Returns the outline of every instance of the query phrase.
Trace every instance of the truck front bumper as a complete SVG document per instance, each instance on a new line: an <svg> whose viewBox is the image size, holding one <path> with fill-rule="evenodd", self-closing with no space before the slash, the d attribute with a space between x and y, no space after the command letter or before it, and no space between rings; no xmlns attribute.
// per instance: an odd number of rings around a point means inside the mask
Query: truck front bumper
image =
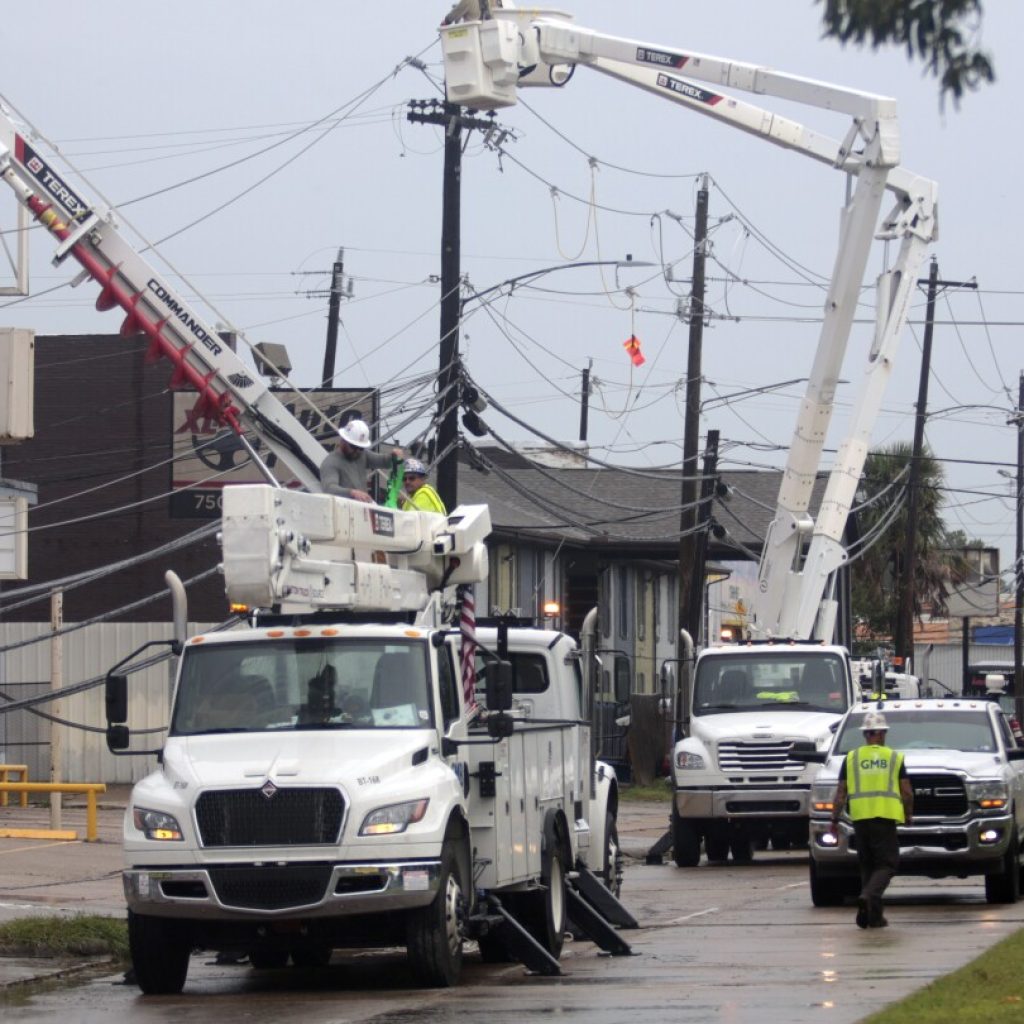
<svg viewBox="0 0 1024 1024"><path fill-rule="evenodd" d="M897 828L900 846L899 874L937 877L979 875L1003 871L1003 859L1011 841L1014 823L1010 815L987 818L978 818L953 824L928 824L917 818L911 826ZM828 821L824 819L812 819L810 823L810 849L818 873L825 876L857 874L858 870L856 849L851 845L853 826L845 820L840 822L837 840L829 836Z"/></svg>
<svg viewBox="0 0 1024 1024"><path fill-rule="evenodd" d="M392 863L242 863L183 868L139 867L123 871L123 883L129 910L153 916L231 920L273 919L301 914L303 918L334 917L363 914L368 912L401 911L431 904L438 891L441 868L439 859Z"/></svg>
<svg viewBox="0 0 1024 1024"><path fill-rule="evenodd" d="M741 819L807 817L809 810L809 786L789 785L785 787L753 784L749 786L736 786L677 788L674 795L676 810L680 818L730 818Z"/></svg>

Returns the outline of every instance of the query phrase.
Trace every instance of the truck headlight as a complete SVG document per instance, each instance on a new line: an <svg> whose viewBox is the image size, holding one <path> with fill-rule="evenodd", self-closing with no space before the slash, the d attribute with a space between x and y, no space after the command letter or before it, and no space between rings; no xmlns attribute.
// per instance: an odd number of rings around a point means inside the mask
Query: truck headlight
<svg viewBox="0 0 1024 1024"><path fill-rule="evenodd" d="M680 751L676 754L675 763L677 768L683 770L703 770L705 767L705 762L703 756L696 753L685 751Z"/></svg>
<svg viewBox="0 0 1024 1024"><path fill-rule="evenodd" d="M811 813L826 814L831 814L834 809L834 801L835 785L830 783L815 783L811 785L810 796Z"/></svg>
<svg viewBox="0 0 1024 1024"><path fill-rule="evenodd" d="M430 800L424 797L423 799L385 806L375 809L366 816L359 831L359 836L372 835L385 835L403 832L409 825L420 821L424 816Z"/></svg>
<svg viewBox="0 0 1024 1024"><path fill-rule="evenodd" d="M968 799L982 809L1002 809L1007 805L1009 795L1007 786L1004 782L992 780L975 782L967 781L966 788Z"/></svg>
<svg viewBox="0 0 1024 1024"><path fill-rule="evenodd" d="M183 835L176 818L167 813L135 806L132 810L134 827L145 835L147 839L159 841L183 841Z"/></svg>

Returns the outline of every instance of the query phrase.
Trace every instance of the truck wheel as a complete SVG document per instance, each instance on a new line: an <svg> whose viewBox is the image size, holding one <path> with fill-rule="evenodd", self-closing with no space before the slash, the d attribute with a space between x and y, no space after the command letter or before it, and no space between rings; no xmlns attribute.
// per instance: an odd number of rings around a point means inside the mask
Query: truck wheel
<svg viewBox="0 0 1024 1024"><path fill-rule="evenodd" d="M728 857L730 845L729 839L712 825L706 833L704 839L708 863L724 863Z"/></svg>
<svg viewBox="0 0 1024 1024"><path fill-rule="evenodd" d="M464 921L466 901L465 888L460 861L452 841L446 841L442 850L439 890L434 900L430 905L409 912L407 919L407 955L412 974L423 987L450 987L457 983L462 967Z"/></svg>
<svg viewBox="0 0 1024 1024"><path fill-rule="evenodd" d="M135 978L142 992L147 995L179 994L182 990L186 979L192 947L189 924L180 920L141 915L128 911L128 929L129 945Z"/></svg>
<svg viewBox="0 0 1024 1024"><path fill-rule="evenodd" d="M730 849L734 863L750 863L753 858L752 842L750 838L742 835L738 835L731 838L729 842Z"/></svg>
<svg viewBox="0 0 1024 1024"><path fill-rule="evenodd" d="M620 897L623 877L623 855L619 840L617 829L617 820L615 814L610 814L607 819L604 858L602 874L602 880L605 886L616 898Z"/></svg>
<svg viewBox="0 0 1024 1024"><path fill-rule="evenodd" d="M812 904L816 907L829 907L840 906L850 891L851 880L841 877L824 877L819 874L813 857L811 856L809 881Z"/></svg>
<svg viewBox="0 0 1024 1024"><path fill-rule="evenodd" d="M1014 904L1020 899L1020 869L1018 861L1018 845L1016 837L1012 837L1009 847L1004 856L1002 870L997 874L989 874L985 876L985 889L987 902L991 904Z"/></svg>
<svg viewBox="0 0 1024 1024"><path fill-rule="evenodd" d="M520 894L518 902L523 925L537 941L557 960L560 956L567 926L566 875L559 842L553 828L545 829L545 837L541 871L541 881L545 888L539 891Z"/></svg>
<svg viewBox="0 0 1024 1024"><path fill-rule="evenodd" d="M250 963L255 970L269 970L280 969L286 966L288 961L288 951L281 949L251 949L248 954Z"/></svg>
<svg viewBox="0 0 1024 1024"><path fill-rule="evenodd" d="M306 943L292 948L291 953L291 959L294 966L298 968L321 968L328 965L334 951L329 945L321 943Z"/></svg>
<svg viewBox="0 0 1024 1024"><path fill-rule="evenodd" d="M700 835L692 821L680 817L673 805L671 816L671 827L673 846L673 858L677 867L689 867L698 866L700 859Z"/></svg>

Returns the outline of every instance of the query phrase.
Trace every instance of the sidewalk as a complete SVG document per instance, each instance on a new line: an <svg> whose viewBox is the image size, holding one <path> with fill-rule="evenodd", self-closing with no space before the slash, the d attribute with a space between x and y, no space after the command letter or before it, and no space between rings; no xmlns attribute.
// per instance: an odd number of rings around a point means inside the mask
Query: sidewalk
<svg viewBox="0 0 1024 1024"><path fill-rule="evenodd" d="M64 795L61 828L78 830L78 841L0 838L0 922L24 917L85 914L124 917L126 913L121 880L121 850L122 820L132 787L113 784L98 800L98 842L86 843L86 798ZM618 826L620 843L627 859L643 862L647 852L668 828L668 800L663 803L622 802L619 809ZM93 969L96 961L87 958L17 958L0 956L0 993L12 986ZM50 829L49 805L18 806L14 796L9 806L0 808L0 828L25 829Z"/></svg>
<svg viewBox="0 0 1024 1024"><path fill-rule="evenodd" d="M131 786L111 785L98 799L97 842L86 842L86 797L64 794L60 827L77 831L79 838L75 841L0 837L0 922L26 917L82 914L124 917L126 912L121 881L121 851L122 821ZM93 969L97 961L86 956L74 958L0 957L0 993L12 986ZM50 829L51 820L49 804L31 804L26 808L18 807L18 796L11 795L8 807L0 807L0 829Z"/></svg>

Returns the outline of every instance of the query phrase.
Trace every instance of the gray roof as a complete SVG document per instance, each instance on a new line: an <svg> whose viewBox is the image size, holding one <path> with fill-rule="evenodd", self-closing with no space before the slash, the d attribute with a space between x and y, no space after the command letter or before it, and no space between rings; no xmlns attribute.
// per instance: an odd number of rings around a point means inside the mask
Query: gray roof
<svg viewBox="0 0 1024 1024"><path fill-rule="evenodd" d="M677 557L679 544L682 471L635 468L555 468L538 465L519 455L492 448L480 448L480 459L464 454L459 469L458 493L460 504L488 503L495 536L512 536L608 550L624 549L654 557ZM715 558L735 560L743 556L737 545L752 548L751 557L756 557L775 510L782 471L724 470L717 475L732 491L728 500L713 499L712 514L729 535L721 542L712 538L711 553ZM819 475L812 498L812 515L824 491L825 475Z"/></svg>

